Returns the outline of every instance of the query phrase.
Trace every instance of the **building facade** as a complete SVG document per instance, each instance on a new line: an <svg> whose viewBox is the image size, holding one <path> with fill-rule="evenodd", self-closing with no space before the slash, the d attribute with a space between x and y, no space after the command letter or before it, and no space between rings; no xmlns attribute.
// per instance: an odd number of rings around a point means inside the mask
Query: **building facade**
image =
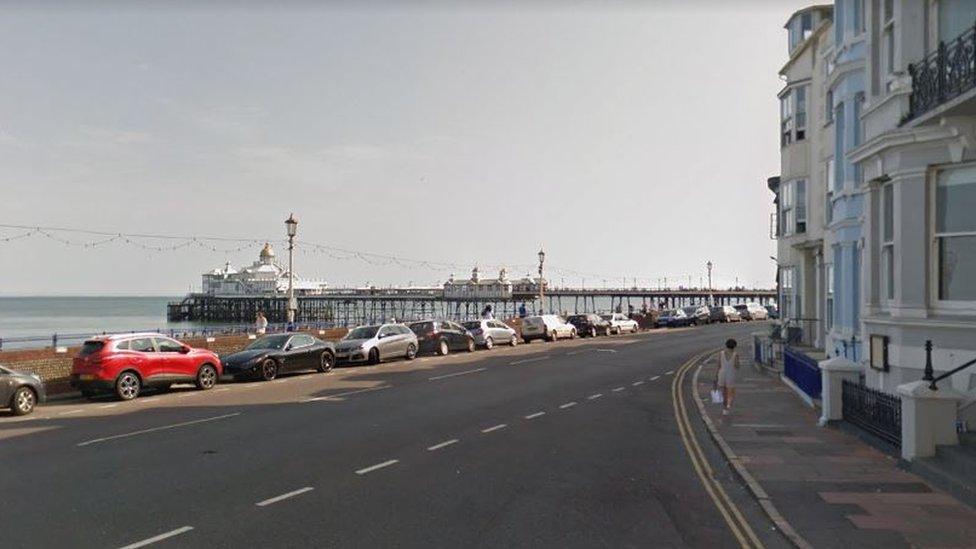
<svg viewBox="0 0 976 549"><path fill-rule="evenodd" d="M236 269L227 262L224 267L215 269L202 275L202 293L212 295L233 296L282 294L288 290L289 276L287 269L277 263L274 250L267 242L260 252L258 260L250 265ZM327 289L327 284L323 281L312 280L294 276L293 285L296 293L312 295L321 293Z"/></svg>
<svg viewBox="0 0 976 549"><path fill-rule="evenodd" d="M799 325L803 342L821 349L827 356L844 356L862 367L865 384L892 393L897 385L922 378L926 340L934 344L933 365L937 373L947 371L976 357L976 2L969 0L839 0L832 6L817 6L798 12L787 22L791 59L783 71L788 86L780 93L782 162L779 185L769 185L776 194L781 298L785 324ZM970 368L950 377L953 387L972 396L976 387L976 373ZM784 109L784 93L802 86L809 66L811 90L794 96L794 104ZM804 140L799 140L800 113L806 113ZM962 405L963 417L974 416L976 406ZM809 117L820 112L824 118L815 122ZM799 235L801 216L806 223Z"/></svg>
<svg viewBox="0 0 976 549"><path fill-rule="evenodd" d="M507 275L507 270L502 267L497 278L482 278L476 265L469 279L457 279L452 275L443 287L443 295L445 299L472 300L503 300L531 298L538 295L540 279L532 279L529 274L520 279L510 280Z"/></svg>

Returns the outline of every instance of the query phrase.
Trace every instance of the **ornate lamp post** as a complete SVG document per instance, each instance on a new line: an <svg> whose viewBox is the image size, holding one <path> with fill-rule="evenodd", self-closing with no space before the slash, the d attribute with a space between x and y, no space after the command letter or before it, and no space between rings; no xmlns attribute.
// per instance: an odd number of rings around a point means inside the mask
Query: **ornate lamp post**
<svg viewBox="0 0 976 549"><path fill-rule="evenodd" d="M543 299L544 295L544 289L543 268L545 256L545 252L541 249L538 253L539 263L538 271L539 277L539 290L540 308L544 311L544 303Z"/></svg>
<svg viewBox="0 0 976 549"><path fill-rule="evenodd" d="M712 291L712 272L713 264L710 260L706 263L708 279L708 283L709 301L710 305L714 305L714 297Z"/></svg>
<svg viewBox="0 0 976 549"><path fill-rule="evenodd" d="M297 308L297 304L294 297L293 278L293 259L294 239L297 233L298 222L292 213L285 222L289 242L288 249L289 253L288 264L289 277L288 284L288 297L287 322L290 324L294 322Z"/></svg>

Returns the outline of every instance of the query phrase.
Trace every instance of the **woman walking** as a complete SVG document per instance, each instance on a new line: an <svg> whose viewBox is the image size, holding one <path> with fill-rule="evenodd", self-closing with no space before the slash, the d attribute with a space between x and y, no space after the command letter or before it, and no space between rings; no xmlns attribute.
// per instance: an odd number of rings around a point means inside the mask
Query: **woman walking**
<svg viewBox="0 0 976 549"><path fill-rule="evenodd" d="M731 408L735 392L735 383L736 373L739 367L739 358L736 350L737 344L736 340L729 338L725 344L726 348L719 352L719 366L716 383L722 391L724 410L723 408L723 415L729 415L731 412Z"/></svg>

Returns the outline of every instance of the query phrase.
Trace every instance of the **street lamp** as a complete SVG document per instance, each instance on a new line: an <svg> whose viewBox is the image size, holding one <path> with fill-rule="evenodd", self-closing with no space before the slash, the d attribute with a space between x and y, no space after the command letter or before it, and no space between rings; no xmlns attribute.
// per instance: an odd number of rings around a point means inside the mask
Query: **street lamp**
<svg viewBox="0 0 976 549"><path fill-rule="evenodd" d="M714 296L712 292L712 273L713 263L709 260L706 264L708 276L708 283L709 301L711 305L714 305Z"/></svg>
<svg viewBox="0 0 976 549"><path fill-rule="evenodd" d="M538 253L539 264L538 268L539 280L539 291L540 307L544 314L544 289L543 268L545 256L545 251L541 249Z"/></svg>
<svg viewBox="0 0 976 549"><path fill-rule="evenodd" d="M290 324L294 323L297 307L297 303L295 302L293 282L293 259L294 239L297 233L298 222L292 213L285 222L288 238L288 249L289 253L288 264L289 277L288 282L288 298L287 321Z"/></svg>

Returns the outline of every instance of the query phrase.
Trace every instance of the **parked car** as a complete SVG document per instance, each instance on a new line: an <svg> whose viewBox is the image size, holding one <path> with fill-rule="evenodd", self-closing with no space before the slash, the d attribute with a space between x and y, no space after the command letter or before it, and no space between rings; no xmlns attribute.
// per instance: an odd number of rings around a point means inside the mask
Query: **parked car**
<svg viewBox="0 0 976 549"><path fill-rule="evenodd" d="M566 321L576 327L577 333L583 336L595 337L597 334L610 335L614 330L610 321L596 314L577 314L569 317Z"/></svg>
<svg viewBox="0 0 976 549"><path fill-rule="evenodd" d="M522 321L522 339L527 343L537 339L545 339L551 341L555 341L561 338L575 338L577 335L577 329L572 325L567 323L557 315L547 314L526 317Z"/></svg>
<svg viewBox="0 0 976 549"><path fill-rule="evenodd" d="M191 382L203 391L213 388L222 374L222 363L217 354L207 349L193 348L172 338L156 333L140 333L136 334L121 334L95 337L84 342L78 356L74 358L70 384L84 395L90 397L102 392L114 393L121 400L135 399L145 387L166 389L175 383Z"/></svg>
<svg viewBox="0 0 976 549"><path fill-rule="evenodd" d="M434 352L439 355L446 355L451 351L464 350L470 352L475 351L475 338L466 328L456 323L445 320L428 320L411 323L409 329L415 334L418 340L419 352L424 353Z"/></svg>
<svg viewBox="0 0 976 549"><path fill-rule="evenodd" d="M708 324L710 321L710 312L708 306L689 306L682 309L687 317L689 317L691 325L697 325Z"/></svg>
<svg viewBox="0 0 976 549"><path fill-rule="evenodd" d="M371 364L377 364L385 360L400 357L412 360L416 357L419 348L417 336L405 325L401 324L388 323L380 325L360 326L350 331L336 346L336 357L337 363L346 362L367 362Z"/></svg>
<svg viewBox="0 0 976 549"><path fill-rule="evenodd" d="M778 319L779 317L778 307L775 305L766 305L765 308L767 310L768 318L773 319Z"/></svg>
<svg viewBox="0 0 976 549"><path fill-rule="evenodd" d="M747 321L752 320L751 313L746 304L738 304L733 306L739 314L742 320Z"/></svg>
<svg viewBox="0 0 976 549"><path fill-rule="evenodd" d="M684 327L692 325L694 321L694 318L688 316L683 309L676 309L672 311L667 320L667 327L671 328L678 327Z"/></svg>
<svg viewBox="0 0 976 549"><path fill-rule="evenodd" d="M633 333L637 333L639 329L638 323L622 313L613 313L601 315L602 318L611 323L611 332L618 334L625 332Z"/></svg>
<svg viewBox="0 0 976 549"><path fill-rule="evenodd" d="M669 310L660 310L655 320L654 325L655 328L668 327L671 320L673 316L677 314L676 310L673 309Z"/></svg>
<svg viewBox="0 0 976 549"><path fill-rule="evenodd" d="M715 306L710 308L710 322L737 322L741 321L741 317L734 307L726 305L727 306Z"/></svg>
<svg viewBox="0 0 976 549"><path fill-rule="evenodd" d="M755 302L749 302L749 303L734 305L735 309L739 312L743 320L765 320L769 318L768 311L761 305Z"/></svg>
<svg viewBox="0 0 976 549"><path fill-rule="evenodd" d="M37 404L42 403L46 397L45 390L40 377L36 374L19 372L0 365L0 407L9 407L15 415L25 415L33 412Z"/></svg>
<svg viewBox="0 0 976 549"><path fill-rule="evenodd" d="M477 345L490 349L497 343L503 343L515 347L518 343L518 336L516 331L502 322L497 320L487 320L484 319L465 322L461 325L472 334Z"/></svg>
<svg viewBox="0 0 976 549"><path fill-rule="evenodd" d="M315 369L323 373L331 372L335 363L335 345L306 334L294 333L286 333L263 336L250 343L243 350L226 356L222 358L225 375L232 375L235 379L244 378L255 378L270 381L283 372Z"/></svg>

